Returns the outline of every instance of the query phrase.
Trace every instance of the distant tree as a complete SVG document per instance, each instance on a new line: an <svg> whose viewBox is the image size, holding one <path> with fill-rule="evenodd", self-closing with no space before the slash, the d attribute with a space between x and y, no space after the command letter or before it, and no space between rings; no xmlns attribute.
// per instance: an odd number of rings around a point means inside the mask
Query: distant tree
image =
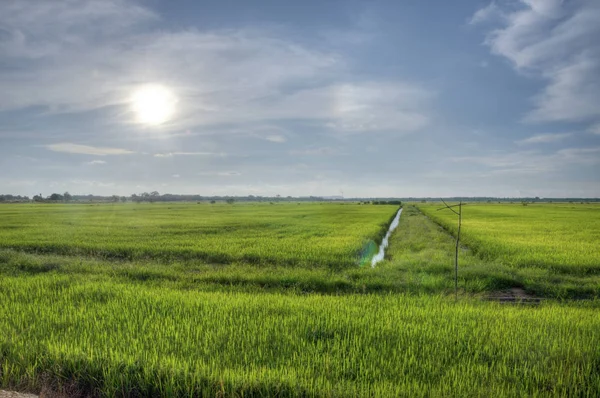
<svg viewBox="0 0 600 398"><path fill-rule="evenodd" d="M121 202L125 203L127 200L128 199L124 196L121 196L120 198Z"/></svg>
<svg viewBox="0 0 600 398"><path fill-rule="evenodd" d="M141 197L141 201L150 201L150 194L148 192L144 192L140 195Z"/></svg>
<svg viewBox="0 0 600 398"><path fill-rule="evenodd" d="M217 202L215 200L211 200L210 202L211 204L215 204Z"/></svg>
<svg viewBox="0 0 600 398"><path fill-rule="evenodd" d="M111 197L111 201L115 203L119 202L120 198L118 195L112 195Z"/></svg>
<svg viewBox="0 0 600 398"><path fill-rule="evenodd" d="M72 196L68 191L63 194L64 200L68 202L72 200Z"/></svg>
<svg viewBox="0 0 600 398"><path fill-rule="evenodd" d="M154 191L150 193L150 202L154 202L155 201L160 197L160 193L158 191Z"/></svg>
<svg viewBox="0 0 600 398"><path fill-rule="evenodd" d="M48 199L54 201L61 201L63 200L63 196L57 193L54 193L50 195Z"/></svg>
<svg viewBox="0 0 600 398"><path fill-rule="evenodd" d="M42 202L44 200L41 194L41 193L38 195L34 195L33 200L35 202Z"/></svg>
<svg viewBox="0 0 600 398"><path fill-rule="evenodd" d="M226 198L226 203L228 204L232 204L236 201L232 198L228 198L227 200Z"/></svg>

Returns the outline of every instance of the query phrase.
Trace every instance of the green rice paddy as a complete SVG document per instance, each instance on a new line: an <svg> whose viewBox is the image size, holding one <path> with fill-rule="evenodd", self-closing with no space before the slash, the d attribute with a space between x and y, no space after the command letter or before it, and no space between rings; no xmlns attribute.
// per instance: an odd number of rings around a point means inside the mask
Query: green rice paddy
<svg viewBox="0 0 600 398"><path fill-rule="evenodd" d="M428 206L406 206L384 261L372 270L366 263L398 207L349 204L238 204L9 205L0 208L0 388L77 396L137 396L300 397L561 396L600 396L600 313L597 253L587 250L600 240L597 234L598 214L595 206L512 206L486 205L465 207L458 302L452 297L453 243L453 218ZM518 286L545 300L534 306L502 304L483 300L488 294ZM579 244L569 247L555 244L562 235ZM563 301L560 297L587 297L593 300ZM531 250L524 242L525 230L530 234ZM510 230L520 231L513 240Z"/></svg>
<svg viewBox="0 0 600 398"><path fill-rule="evenodd" d="M241 262L245 263L343 267L356 265L361 259L361 250L368 242L380 239L398 206L376 206L317 204L288 205L246 204L227 205L223 204L117 204L113 205L28 205L0 207L0 247L17 249L37 253L50 253L120 259L158 259L162 260L195 259L207 262L224 263Z"/></svg>

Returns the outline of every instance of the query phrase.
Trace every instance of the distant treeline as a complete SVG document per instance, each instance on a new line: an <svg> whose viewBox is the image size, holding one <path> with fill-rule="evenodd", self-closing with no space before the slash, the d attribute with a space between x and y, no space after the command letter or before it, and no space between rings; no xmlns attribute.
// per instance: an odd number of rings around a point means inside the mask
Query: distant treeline
<svg viewBox="0 0 600 398"><path fill-rule="evenodd" d="M30 201L29 197L25 196L17 195L13 195L7 194L5 195L0 195L0 202L26 202Z"/></svg>
<svg viewBox="0 0 600 398"><path fill-rule="evenodd" d="M383 198L344 198L340 196L306 196L298 197L275 195L277 196L257 196L253 195L243 196L208 196L198 195L164 194L154 191L133 194L129 196L114 195L110 196L88 195L72 195L67 192L61 194L56 192L46 196L40 194L34 195L31 199L27 196L5 194L0 196L0 203L38 202L45 203L82 203L151 202L225 202L229 203L238 202L357 202L378 205L400 205L404 202L418 202L422 203L435 202L441 202L441 198L425 197ZM508 197L446 197L444 201L451 202L505 203L531 203L576 202L591 203L600 202L600 198L551 198L529 197L520 198Z"/></svg>
<svg viewBox="0 0 600 398"><path fill-rule="evenodd" d="M387 201L378 201L364 202L367 204L372 203L370 204L377 205L400 205L403 203L399 200L391 200Z"/></svg>
<svg viewBox="0 0 600 398"><path fill-rule="evenodd" d="M521 202L535 203L574 202L578 202L591 203L600 202L600 198L553 198L531 197L443 197L444 201L449 202L460 202L458 201L476 203L523 203ZM428 197L424 198L420 197L410 197L406 198L399 198L406 202L419 202L423 203L432 202L437 202L442 203L440 198L436 198Z"/></svg>
<svg viewBox="0 0 600 398"><path fill-rule="evenodd" d="M331 196L327 197L311 196L301 197L283 196L279 195L273 196L257 196L253 195L243 196L213 196L193 195L171 194L161 194L157 191L149 192L135 193L128 196L110 195L112 196L91 195L72 195L68 192L62 193L55 193L45 196L40 193L30 198L28 196L0 195L0 202L29 202L52 203L87 203L91 202L98 203L137 202L224 202L232 203L237 201L242 202L314 202L337 201L346 201L343 197Z"/></svg>
<svg viewBox="0 0 600 398"><path fill-rule="evenodd" d="M253 195L243 196L214 196L167 194L160 194L155 191L150 193L146 192L132 195L127 199L133 202L226 202L231 203L236 201L245 202L300 202L339 201L345 200L342 198L320 197L316 196L298 197L275 195L277 196L257 196ZM90 196L83 196L81 200L86 200ZM74 197L79 199L79 196Z"/></svg>

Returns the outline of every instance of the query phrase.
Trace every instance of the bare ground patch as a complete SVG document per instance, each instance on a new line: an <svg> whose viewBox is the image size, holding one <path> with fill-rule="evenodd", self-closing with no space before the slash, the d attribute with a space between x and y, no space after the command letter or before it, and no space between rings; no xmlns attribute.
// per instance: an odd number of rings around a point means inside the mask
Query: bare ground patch
<svg viewBox="0 0 600 398"><path fill-rule="evenodd" d="M528 293L524 289L517 287L512 288L499 291L490 292L487 296L486 299L490 301L496 301L502 303L510 303L533 304L539 304L542 299Z"/></svg>

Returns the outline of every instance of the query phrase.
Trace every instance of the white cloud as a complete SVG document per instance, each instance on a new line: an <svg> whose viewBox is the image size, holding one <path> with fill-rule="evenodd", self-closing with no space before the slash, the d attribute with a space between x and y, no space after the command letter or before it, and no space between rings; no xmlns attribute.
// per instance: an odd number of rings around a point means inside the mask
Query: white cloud
<svg viewBox="0 0 600 398"><path fill-rule="evenodd" d="M600 163L600 157L597 155L600 154L600 147L591 147L587 148L567 148L559 150L557 153L560 156L565 160L577 163L588 164L593 164Z"/></svg>
<svg viewBox="0 0 600 398"><path fill-rule="evenodd" d="M292 116L300 110L303 114L311 115L314 119L320 119L330 128L335 131L353 133L377 131L411 132L421 129L430 123L431 117L426 110L435 93L415 85L396 82L364 82L355 83L337 84L319 88L303 90L284 99L281 104L280 112Z"/></svg>
<svg viewBox="0 0 600 398"><path fill-rule="evenodd" d="M225 156L225 154L223 153L205 152L168 152L166 153L157 153L153 155L154 157L163 158L167 158L175 156Z"/></svg>
<svg viewBox="0 0 600 398"><path fill-rule="evenodd" d="M148 9L126 0L64 0L60 1L30 0L26 2L19 0L3 0L0 4L0 27L3 34L0 43L0 48L4 56L37 59L59 54L63 51L76 48L87 41L110 37L116 37L142 24L158 20L158 16Z"/></svg>
<svg viewBox="0 0 600 398"><path fill-rule="evenodd" d="M419 130L429 124L431 117L423 112L424 105L432 99L433 93L414 85L399 83L390 83L371 82L364 84L346 84L334 87L334 119L331 125L335 128L351 132L356 132L378 130L411 131Z"/></svg>
<svg viewBox="0 0 600 398"><path fill-rule="evenodd" d="M501 10L496 4L495 2L491 2L490 4L476 11L469 21L469 24L477 24L491 21L504 16L504 14Z"/></svg>
<svg viewBox="0 0 600 398"><path fill-rule="evenodd" d="M180 178L180 175L178 174L173 174L172 177L175 178Z"/></svg>
<svg viewBox="0 0 600 398"><path fill-rule="evenodd" d="M155 13L139 5L121 0L68 0L64 2L38 1L33 7L30 2L12 1L0 3L0 27L8 27L9 37L0 39L6 62L19 64L19 68L0 74L4 95L0 96L0 110L43 107L50 112L75 112L104 109L126 128L137 128L130 108L131 94L135 88L147 83L161 84L170 88L179 101L175 119L154 129L175 132L198 126L239 125L290 119L315 121L339 131L364 132L377 130L414 131L426 125L430 120L427 98L431 97L426 89L396 81L361 82L339 82L347 68L345 60L334 52L309 47L287 39L281 31L248 29L201 31L193 29L184 30L148 29L160 20ZM285 134L268 134L262 138L276 142L283 142Z"/></svg>
<svg viewBox="0 0 600 398"><path fill-rule="evenodd" d="M208 171L206 172L201 172L197 173L197 175L202 176L210 176L229 177L240 176L241 174L240 172L236 171Z"/></svg>
<svg viewBox="0 0 600 398"><path fill-rule="evenodd" d="M290 155L301 156L328 156L335 155L339 154L339 150L329 147L317 147L315 148L311 148L299 150L295 150L289 151Z"/></svg>
<svg viewBox="0 0 600 398"><path fill-rule="evenodd" d="M537 151L531 151L511 152L497 151L484 155L456 157L449 159L454 162L481 165L490 169L482 172L492 174L536 174L552 172L560 170L566 166L572 165L579 166L600 164L600 147L593 147L591 148L565 148L548 154Z"/></svg>
<svg viewBox="0 0 600 398"><path fill-rule="evenodd" d="M598 123L596 124L589 127L588 131L593 134L600 135L600 123Z"/></svg>
<svg viewBox="0 0 600 398"><path fill-rule="evenodd" d="M539 144L556 142L561 141L568 137L572 136L572 133L550 133L548 134L538 134L522 140L516 141L516 143L520 145L535 144Z"/></svg>
<svg viewBox="0 0 600 398"><path fill-rule="evenodd" d="M68 153L77 154L81 154L101 156L112 155L121 155L132 154L135 152L128 150L119 148L97 147L85 145L76 144L72 143L60 143L47 145L45 147L51 151Z"/></svg>
<svg viewBox="0 0 600 398"><path fill-rule="evenodd" d="M106 164L106 162L102 160L93 160L89 162L86 162L86 164L91 165L99 165Z"/></svg>
<svg viewBox="0 0 600 398"><path fill-rule="evenodd" d="M11 186L25 186L29 187L32 186L36 186L39 182L36 180L8 180L7 182L3 181L6 185Z"/></svg>
<svg viewBox="0 0 600 398"><path fill-rule="evenodd" d="M257 125L245 123L245 124L237 126L233 128L226 129L227 133L243 136L249 136L268 141L278 143L282 143L287 141L288 137L291 133L289 130L279 125L271 124L257 124Z"/></svg>
<svg viewBox="0 0 600 398"><path fill-rule="evenodd" d="M278 143L282 143L286 141L286 137L282 135L269 135L264 138L268 141Z"/></svg>
<svg viewBox="0 0 600 398"><path fill-rule="evenodd" d="M519 72L544 78L548 83L544 90L534 98L534 109L526 116L526 120L536 122L563 121L592 121L600 119L600 22L600 2L593 0L566 2L559 0L521 0L518 10L504 11L503 26L490 32L485 41L493 53L508 58ZM485 11L479 10L472 19L478 20Z"/></svg>
<svg viewBox="0 0 600 398"><path fill-rule="evenodd" d="M92 180L88 180L72 179L67 182L68 186L74 187L73 191L78 192L82 187L87 187L87 189L102 188L111 188L117 185L113 182L107 182ZM57 182L50 182L50 186L60 184ZM65 186L65 182L60 185Z"/></svg>

